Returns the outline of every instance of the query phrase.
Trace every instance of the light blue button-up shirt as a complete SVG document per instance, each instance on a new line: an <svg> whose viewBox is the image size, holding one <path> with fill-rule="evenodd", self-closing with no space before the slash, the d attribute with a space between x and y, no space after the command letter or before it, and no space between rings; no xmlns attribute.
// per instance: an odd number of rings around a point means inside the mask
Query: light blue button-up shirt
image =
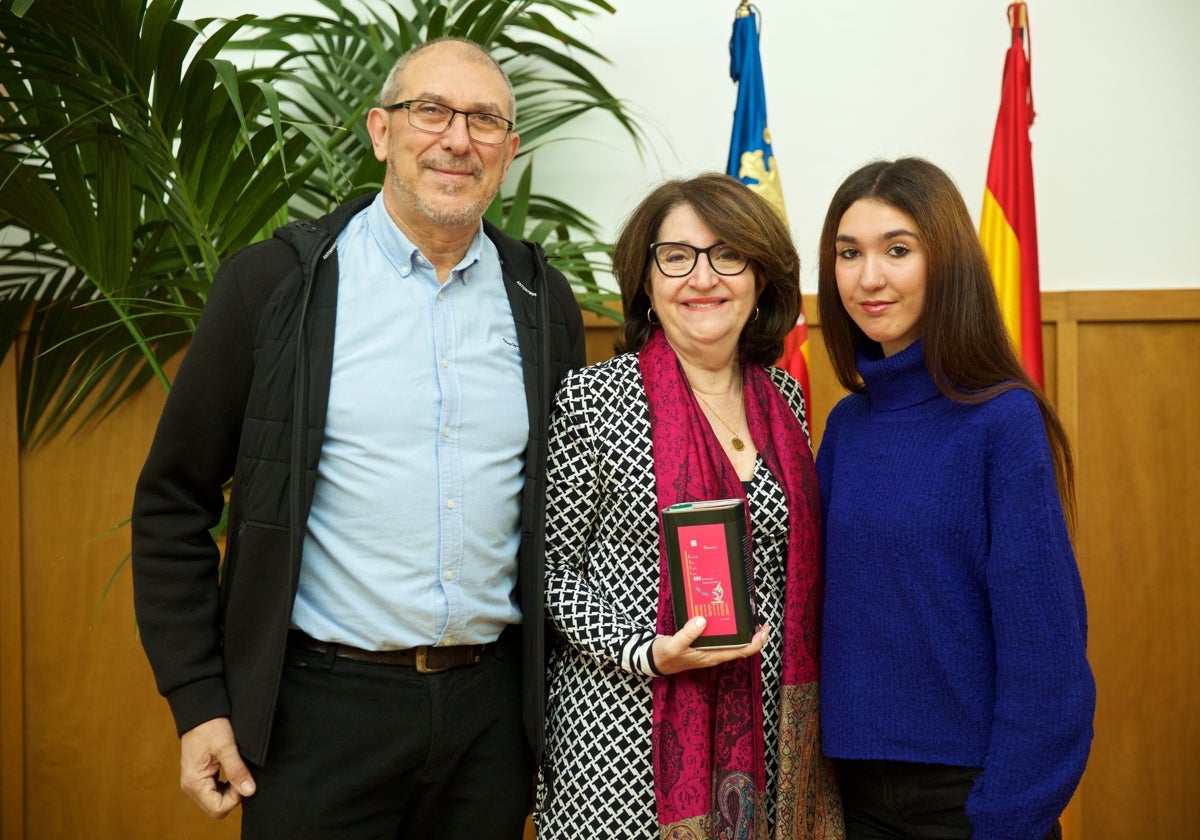
<svg viewBox="0 0 1200 840"><path fill-rule="evenodd" d="M529 429L520 353L497 250L480 229L465 256L441 285L432 266L396 227L379 198L351 221L338 238L339 283L330 398L313 504L307 525L293 623L315 638L378 650L431 645L493 642L506 625L521 620L515 594L525 447Z"/></svg>

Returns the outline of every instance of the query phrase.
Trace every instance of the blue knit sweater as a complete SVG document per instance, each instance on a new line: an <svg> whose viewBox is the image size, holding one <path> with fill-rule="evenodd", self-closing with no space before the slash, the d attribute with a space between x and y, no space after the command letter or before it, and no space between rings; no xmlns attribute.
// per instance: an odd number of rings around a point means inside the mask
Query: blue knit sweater
<svg viewBox="0 0 1200 840"><path fill-rule="evenodd" d="M1095 687L1086 656L1086 618L1083 591L1058 496L1049 446L1036 400L1025 390L1013 390L974 407L944 398L925 369L921 341L890 358L856 360L868 393L844 397L829 416L816 460L825 514L826 580L820 690L824 750L830 757L936 763L983 768L966 805L975 840L1042 840L1066 805L1083 772L1092 739Z"/></svg>

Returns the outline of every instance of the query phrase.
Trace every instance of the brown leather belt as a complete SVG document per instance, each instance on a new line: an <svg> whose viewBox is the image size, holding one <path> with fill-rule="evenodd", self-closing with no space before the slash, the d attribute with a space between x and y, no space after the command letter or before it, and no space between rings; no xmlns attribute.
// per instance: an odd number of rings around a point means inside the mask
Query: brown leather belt
<svg viewBox="0 0 1200 840"><path fill-rule="evenodd" d="M290 629L288 637L288 645L320 653L332 652L335 657L361 662L383 665L414 667L418 673L426 674L437 673L455 668L480 663L483 654L493 645L489 644L478 644L447 646L436 646L426 645L400 650L371 651L344 644L320 641L297 629Z"/></svg>

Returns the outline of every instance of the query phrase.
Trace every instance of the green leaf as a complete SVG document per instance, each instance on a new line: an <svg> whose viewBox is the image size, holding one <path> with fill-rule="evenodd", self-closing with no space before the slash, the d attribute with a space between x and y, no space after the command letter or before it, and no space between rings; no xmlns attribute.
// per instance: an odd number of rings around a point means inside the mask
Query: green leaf
<svg viewBox="0 0 1200 840"><path fill-rule="evenodd" d="M318 14L240 15L232 19L180 20L180 0L16 0L0 7L0 92L4 125L0 152L0 356L9 353L23 323L29 325L17 371L20 444L27 447L80 423L96 422L152 378L168 386L164 364L187 344L220 260L290 219L312 217L381 187L385 167L372 154L364 120L395 60L419 42L446 35L469 36L495 55L510 77L518 100L522 144L514 172L486 216L514 235L539 241L571 281L582 307L612 317L614 293L606 287L609 246L598 240L597 224L582 210L539 192L532 155L545 142L559 142L574 119L598 112L615 119L640 155L645 141L641 125L586 64L606 59L573 32L576 21L615 9L603 0L389 0L350 6L340 0L319 0Z"/></svg>

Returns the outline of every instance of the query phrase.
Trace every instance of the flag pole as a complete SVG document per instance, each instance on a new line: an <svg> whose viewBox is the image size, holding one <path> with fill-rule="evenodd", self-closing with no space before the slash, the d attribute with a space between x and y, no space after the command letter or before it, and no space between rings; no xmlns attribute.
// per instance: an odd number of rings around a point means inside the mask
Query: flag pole
<svg viewBox="0 0 1200 840"><path fill-rule="evenodd" d="M1030 67L1028 15L1025 2L1015 2L1008 7L1006 16L1010 31L1010 45L1005 57L1000 100L988 169L980 225L980 234L1007 327L1026 371L1040 387L1044 387L1040 293L1038 274L1037 235L1030 130L1035 117Z"/></svg>
<svg viewBox="0 0 1200 840"><path fill-rule="evenodd" d="M774 155L767 120L765 92L760 51L758 9L748 0L739 0L730 43L730 73L738 88L729 156L726 169L727 174L741 181L768 201L787 223L787 214L777 164ZM806 323L802 298L796 324L785 337L783 351L777 365L790 373L800 382L811 415L811 393L808 374L809 349Z"/></svg>

